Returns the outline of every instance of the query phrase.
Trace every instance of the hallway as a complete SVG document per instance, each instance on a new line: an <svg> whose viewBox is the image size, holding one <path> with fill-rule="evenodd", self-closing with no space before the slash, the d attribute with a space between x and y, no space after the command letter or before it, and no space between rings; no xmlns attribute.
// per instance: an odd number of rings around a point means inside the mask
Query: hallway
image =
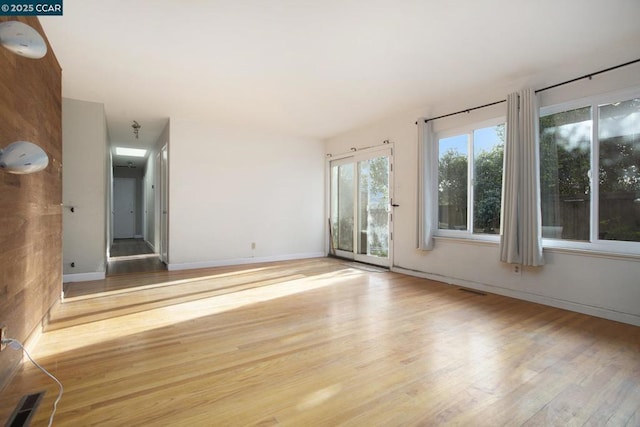
<svg viewBox="0 0 640 427"><path fill-rule="evenodd" d="M107 268L107 276L135 273L162 271L166 271L166 265L160 261L159 257L143 239L115 239L111 248Z"/></svg>

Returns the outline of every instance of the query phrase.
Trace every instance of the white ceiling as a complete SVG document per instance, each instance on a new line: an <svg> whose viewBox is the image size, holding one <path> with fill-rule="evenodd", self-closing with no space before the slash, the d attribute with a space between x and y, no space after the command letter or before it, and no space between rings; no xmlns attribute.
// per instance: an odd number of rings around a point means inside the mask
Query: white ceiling
<svg viewBox="0 0 640 427"><path fill-rule="evenodd" d="M640 57L640 1L632 0L181 0L64 0L64 17L41 17L41 22L63 70L63 97L104 103L111 142L123 146L147 145L155 141L169 117L181 117L242 126L323 139L396 113L421 108L424 113L444 113L495 100L495 94L524 83L532 85L553 83ZM136 141L131 128L132 119L141 123L140 139Z"/></svg>

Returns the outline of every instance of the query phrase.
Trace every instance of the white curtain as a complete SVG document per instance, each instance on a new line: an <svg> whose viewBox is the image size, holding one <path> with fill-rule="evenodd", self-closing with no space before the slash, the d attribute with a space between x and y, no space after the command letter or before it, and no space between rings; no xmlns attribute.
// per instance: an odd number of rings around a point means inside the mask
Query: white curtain
<svg viewBox="0 0 640 427"><path fill-rule="evenodd" d="M435 145L431 122L425 123L425 119L421 118L417 120L418 134L418 221L417 228L418 232L417 247L421 250L432 250L434 246L434 241L433 237L437 219L437 196L434 189L437 189L437 167L433 166L437 164Z"/></svg>
<svg viewBox="0 0 640 427"><path fill-rule="evenodd" d="M509 94L507 98L507 132L504 153L500 254L501 260L508 263L535 266L544 265L544 260L542 252L539 165L539 118L536 94L533 89L528 89L515 93Z"/></svg>

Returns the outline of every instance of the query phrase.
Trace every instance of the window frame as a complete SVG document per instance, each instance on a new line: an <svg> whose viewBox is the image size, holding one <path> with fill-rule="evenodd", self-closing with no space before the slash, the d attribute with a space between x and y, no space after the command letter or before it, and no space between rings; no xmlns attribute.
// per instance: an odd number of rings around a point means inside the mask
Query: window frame
<svg viewBox="0 0 640 427"><path fill-rule="evenodd" d="M590 180L591 193L589 210L590 214L590 221L589 228L590 232L589 241L568 240L548 238L542 238L543 248L593 252L607 254L615 254L636 256L640 254L640 242L635 242L598 239L599 211L598 207L599 201L599 150L600 146L599 135L599 107L608 104L627 101L634 98L640 98L640 87L627 89L590 96L550 105L539 107L539 118L546 116L584 107L591 107L591 113Z"/></svg>
<svg viewBox="0 0 640 427"><path fill-rule="evenodd" d="M474 145L473 134L475 130L496 126L502 124L506 126L506 117L504 115L481 121L472 122L442 130L434 133L434 149L436 153L434 157L435 164L432 166L439 172L439 144L441 139L463 135L468 135L467 144L467 151L468 155L467 166L467 207L466 230L459 230L443 229L439 228L439 213L436 213L434 233L434 237L438 238L449 238L492 242L499 243L502 224L502 217L500 222L501 226L499 232L495 234L477 233L473 232L474 204L474 198L475 182L474 184L475 170ZM438 183L437 180L434 184L435 188L435 198L437 206L439 206Z"/></svg>

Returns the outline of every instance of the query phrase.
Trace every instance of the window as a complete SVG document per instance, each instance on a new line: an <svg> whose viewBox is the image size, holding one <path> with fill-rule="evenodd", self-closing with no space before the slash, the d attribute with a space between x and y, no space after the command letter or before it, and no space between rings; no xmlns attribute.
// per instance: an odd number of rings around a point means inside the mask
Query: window
<svg viewBox="0 0 640 427"><path fill-rule="evenodd" d="M438 143L438 198L439 204L438 217L439 229L467 230L468 180L468 155L469 135L458 135L451 137L440 139Z"/></svg>
<svg viewBox="0 0 640 427"><path fill-rule="evenodd" d="M591 139L592 131L590 106L545 116L540 118L540 163L542 231L542 237L589 241L590 233L590 204L591 190L590 181Z"/></svg>
<svg viewBox="0 0 640 427"><path fill-rule="evenodd" d="M541 113L540 126L540 170L543 237L547 238L609 245L611 241L620 242L640 242L640 96L612 102L598 100L578 108L557 110L547 114Z"/></svg>
<svg viewBox="0 0 640 427"><path fill-rule="evenodd" d="M465 234L499 234L500 224L503 157L505 124L497 124L486 127L479 127L466 132L456 132L438 138L438 234L461 237Z"/></svg>

